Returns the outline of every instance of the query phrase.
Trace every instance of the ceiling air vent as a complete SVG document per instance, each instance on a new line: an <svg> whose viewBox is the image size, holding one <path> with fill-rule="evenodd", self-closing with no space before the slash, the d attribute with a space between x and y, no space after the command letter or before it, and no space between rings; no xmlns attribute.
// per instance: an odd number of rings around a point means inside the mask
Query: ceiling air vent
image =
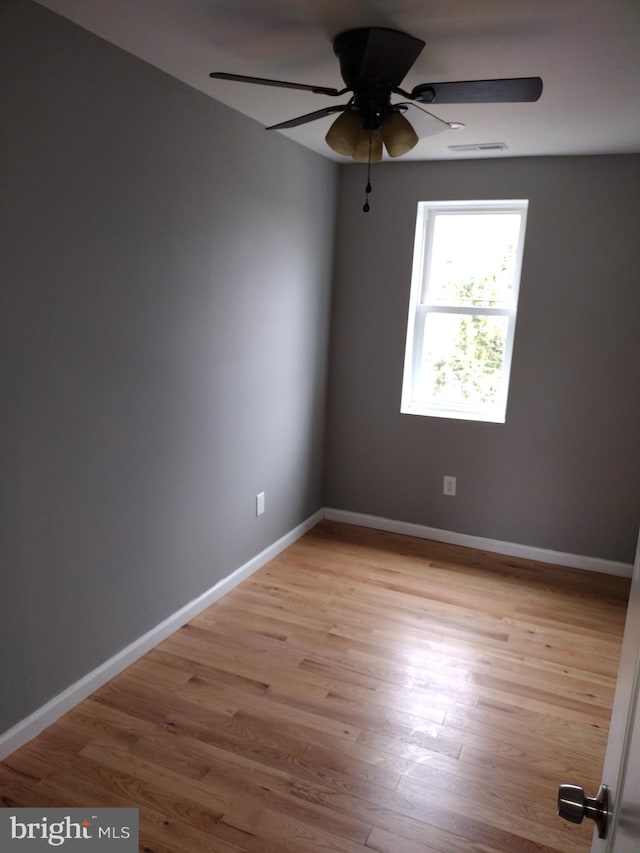
<svg viewBox="0 0 640 853"><path fill-rule="evenodd" d="M485 143L453 145L447 146L449 150L460 153L471 152L500 151L508 149L506 143L502 142L489 142Z"/></svg>

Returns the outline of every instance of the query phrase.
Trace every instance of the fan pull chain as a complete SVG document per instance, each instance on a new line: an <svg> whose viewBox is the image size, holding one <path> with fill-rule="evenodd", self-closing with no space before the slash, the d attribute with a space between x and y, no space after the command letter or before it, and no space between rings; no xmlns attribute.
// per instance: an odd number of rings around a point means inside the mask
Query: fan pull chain
<svg viewBox="0 0 640 853"><path fill-rule="evenodd" d="M367 184L365 190L365 202L362 208L363 212L370 212L370 207L368 199L369 195L372 191L371 180L370 181L371 171L372 141L373 131L370 129L369 148L369 152L367 172Z"/></svg>

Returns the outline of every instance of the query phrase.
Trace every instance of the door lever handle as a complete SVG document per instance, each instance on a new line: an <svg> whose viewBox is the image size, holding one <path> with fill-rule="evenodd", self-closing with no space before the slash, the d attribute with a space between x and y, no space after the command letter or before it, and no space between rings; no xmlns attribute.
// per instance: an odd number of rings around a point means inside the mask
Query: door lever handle
<svg viewBox="0 0 640 853"><path fill-rule="evenodd" d="M558 814L567 821L580 824L586 816L595 821L600 838L606 838L609 815L609 804L608 789L607 785L601 785L596 797L587 797L582 786L565 783L560 785L558 796Z"/></svg>

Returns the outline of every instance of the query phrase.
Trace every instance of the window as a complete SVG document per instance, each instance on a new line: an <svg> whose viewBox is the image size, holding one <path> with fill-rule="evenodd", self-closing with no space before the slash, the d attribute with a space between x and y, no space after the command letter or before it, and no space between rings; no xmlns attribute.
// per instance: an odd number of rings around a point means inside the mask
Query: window
<svg viewBox="0 0 640 853"><path fill-rule="evenodd" d="M527 207L527 200L497 201L421 202L418 206L401 407L403 413L496 422L505 422L510 367L514 336Z"/></svg>

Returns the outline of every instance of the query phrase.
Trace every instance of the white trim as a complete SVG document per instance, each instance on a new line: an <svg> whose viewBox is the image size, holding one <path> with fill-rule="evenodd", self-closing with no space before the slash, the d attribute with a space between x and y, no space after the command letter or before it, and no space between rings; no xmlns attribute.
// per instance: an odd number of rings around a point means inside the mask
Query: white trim
<svg viewBox="0 0 640 853"><path fill-rule="evenodd" d="M598 558L576 555L428 527L423 525L331 508L326 508L316 513L194 600L180 609L17 724L0 735L0 761L34 737L177 630L291 545L323 519L428 539L531 560L539 562L565 566L631 578L633 565Z"/></svg>
<svg viewBox="0 0 640 853"><path fill-rule="evenodd" d="M490 539L473 535L444 530L413 523L399 521L371 515L330 508L324 508L324 519L432 540L550 564L575 568L623 577L631 578L634 565L601 558L571 554L537 547Z"/></svg>
<svg viewBox="0 0 640 853"><path fill-rule="evenodd" d="M323 519L324 513L320 510L216 584L207 591L174 613L115 655L107 660L27 717L0 735L0 761L37 735L43 730L141 657L236 586L278 555Z"/></svg>

